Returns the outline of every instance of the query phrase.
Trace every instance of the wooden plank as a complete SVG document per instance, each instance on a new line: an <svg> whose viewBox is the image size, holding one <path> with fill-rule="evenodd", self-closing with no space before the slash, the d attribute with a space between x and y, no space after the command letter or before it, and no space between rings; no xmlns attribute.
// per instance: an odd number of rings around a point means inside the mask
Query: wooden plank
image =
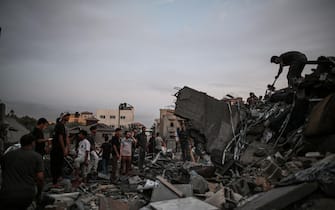
<svg viewBox="0 0 335 210"><path fill-rule="evenodd" d="M185 194L174 186L161 176L157 176L156 178L163 184L177 195L179 196L177 197L185 197Z"/></svg>

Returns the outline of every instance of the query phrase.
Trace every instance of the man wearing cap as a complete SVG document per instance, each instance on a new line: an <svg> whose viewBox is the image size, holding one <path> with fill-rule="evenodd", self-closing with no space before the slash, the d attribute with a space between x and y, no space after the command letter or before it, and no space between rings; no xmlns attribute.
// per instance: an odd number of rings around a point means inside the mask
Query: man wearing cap
<svg viewBox="0 0 335 210"><path fill-rule="evenodd" d="M67 134L65 126L66 122L68 122L70 115L69 113L62 113L58 119L55 127L54 130L55 135L52 141L52 147L50 155L50 160L52 179L54 187L55 187L59 186L57 184L62 175L63 168L64 162L64 157L68 155L69 149L69 143L67 139Z"/></svg>

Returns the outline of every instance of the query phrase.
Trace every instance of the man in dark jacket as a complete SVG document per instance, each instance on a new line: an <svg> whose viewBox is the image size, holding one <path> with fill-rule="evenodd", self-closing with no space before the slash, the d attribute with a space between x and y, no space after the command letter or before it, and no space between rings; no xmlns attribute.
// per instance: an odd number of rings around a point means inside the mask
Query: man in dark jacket
<svg viewBox="0 0 335 210"><path fill-rule="evenodd" d="M291 51L284 53L279 56L272 56L271 59L271 63L275 63L280 65L277 76L274 78L277 79L282 72L284 66L289 66L289 68L287 76L289 86L291 87L295 85L297 79L301 78L301 74L307 61L307 57L303 53L296 51Z"/></svg>
<svg viewBox="0 0 335 210"><path fill-rule="evenodd" d="M146 132L146 127L142 127L142 132L136 136L137 141L137 145L139 149L139 155L138 166L140 171L143 171L143 167L146 154L147 144L147 136L145 132Z"/></svg>
<svg viewBox="0 0 335 210"><path fill-rule="evenodd" d="M20 140L21 148L16 150L11 151L6 154L1 158L2 178L3 178L0 193L0 208L4 210L9 209L26 209L32 202L36 196L40 196L43 187L44 177L44 170L42 157L32 149L35 145L35 137L30 134L26 135L22 136Z"/></svg>
<svg viewBox="0 0 335 210"><path fill-rule="evenodd" d="M37 153L41 154L42 157L49 151L45 149L45 143L49 141L48 140L44 138L43 130L46 129L49 123L48 122L45 118L42 118L38 119L36 127L33 129L32 134L36 139L35 150Z"/></svg>

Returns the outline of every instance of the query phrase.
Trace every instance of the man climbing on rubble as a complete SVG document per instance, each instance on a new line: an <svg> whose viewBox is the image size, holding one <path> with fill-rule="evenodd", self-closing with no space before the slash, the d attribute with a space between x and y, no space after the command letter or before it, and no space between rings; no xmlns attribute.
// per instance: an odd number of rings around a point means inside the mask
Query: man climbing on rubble
<svg viewBox="0 0 335 210"><path fill-rule="evenodd" d="M46 147L45 143L49 141L48 140L44 138L43 130L46 129L49 123L48 122L45 118L40 118L39 120L38 118L37 124L34 128L31 134L36 138L35 151L41 155L43 157L47 152L48 154L48 149L46 149Z"/></svg>
<svg viewBox="0 0 335 210"><path fill-rule="evenodd" d="M145 132L146 132L146 127L143 126L142 128L142 132L136 136L137 141L137 145L139 149L139 153L138 166L140 171L142 172L144 168L144 163L146 154L147 146L147 136Z"/></svg>
<svg viewBox="0 0 335 210"><path fill-rule="evenodd" d="M33 149L35 145L35 137L30 134L22 136L20 140L21 148L11 151L6 154L1 158L2 178L2 184L0 192L0 209L4 210L9 209L27 209L34 199L40 197L43 186L44 180L44 172L43 161L41 155L37 153Z"/></svg>
<svg viewBox="0 0 335 210"><path fill-rule="evenodd" d="M115 131L115 133L110 142L112 146L112 168L111 177L111 181L115 183L117 179L118 165L118 160L120 160L120 148L121 134L122 130L120 128L116 128Z"/></svg>
<svg viewBox="0 0 335 210"><path fill-rule="evenodd" d="M294 87L297 81L297 80L301 78L301 74L307 61L307 57L303 53L296 51L291 51L284 53L279 56L272 56L271 59L271 63L275 63L280 65L277 76L276 75L275 79L278 79L283 70L283 67L288 66L289 66L288 74L287 75L288 83L289 87Z"/></svg>
<svg viewBox="0 0 335 210"><path fill-rule="evenodd" d="M74 161L75 172L75 176L78 180L79 178L81 168L82 170L82 176L85 182L87 181L88 167L90 159L90 142L86 139L87 137L87 133L85 130L81 130L79 133L79 143L77 156Z"/></svg>
<svg viewBox="0 0 335 210"><path fill-rule="evenodd" d="M96 151L96 139L97 125L96 127L95 125L90 127L90 135L87 136L88 141L89 141L91 146L90 159L90 165L88 170L94 174L97 174L99 159L99 157Z"/></svg>
<svg viewBox="0 0 335 210"><path fill-rule="evenodd" d="M66 130L65 124L69 121L70 114L68 113L61 113L60 117L57 120L56 127L55 125L54 132L54 137L52 141L52 148L50 154L50 165L53 182L53 187L59 187L58 182L62 176L63 175L64 159L68 154L69 152L69 143L68 136Z"/></svg>

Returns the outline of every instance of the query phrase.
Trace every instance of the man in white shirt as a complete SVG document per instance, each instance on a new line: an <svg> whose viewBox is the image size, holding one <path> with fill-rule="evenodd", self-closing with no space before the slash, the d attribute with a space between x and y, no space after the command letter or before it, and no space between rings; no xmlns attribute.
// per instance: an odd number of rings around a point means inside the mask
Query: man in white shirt
<svg viewBox="0 0 335 210"><path fill-rule="evenodd" d="M85 130L81 130L79 133L79 138L80 142L79 142L77 158L76 157L74 161L75 171L75 176L78 177L80 172L80 168L82 164L83 166L83 177L85 180L88 172L87 168L89 164L90 156L90 150L91 146L89 141L86 139L87 135L87 133Z"/></svg>
<svg viewBox="0 0 335 210"><path fill-rule="evenodd" d="M160 153L158 152L162 151L162 146L166 147L165 146L165 143L163 139L159 136L161 134L157 133L155 139L155 153Z"/></svg>
<svg viewBox="0 0 335 210"><path fill-rule="evenodd" d="M122 165L122 173L123 175L127 175L129 173L131 166L132 145L133 141L134 141L132 137L132 133L128 131L126 134L126 137L121 140L121 144L120 149Z"/></svg>

